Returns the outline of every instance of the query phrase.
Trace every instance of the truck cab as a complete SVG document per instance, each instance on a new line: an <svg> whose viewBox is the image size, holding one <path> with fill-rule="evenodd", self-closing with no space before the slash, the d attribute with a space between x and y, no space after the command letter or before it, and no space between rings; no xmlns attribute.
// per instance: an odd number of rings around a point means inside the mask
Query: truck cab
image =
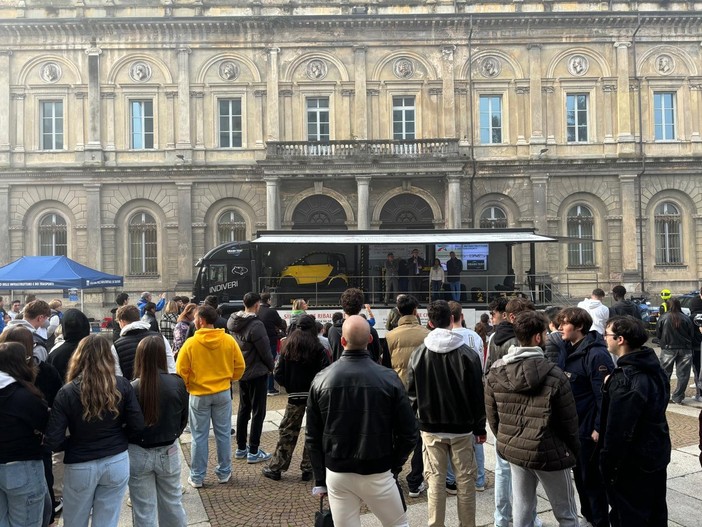
<svg viewBox="0 0 702 527"><path fill-rule="evenodd" d="M238 300L242 299L247 292L255 290L254 285L256 281L255 256L250 242L231 242L219 246L211 250L196 263L198 269L194 287L195 302L199 302L209 295L216 295L222 303Z"/></svg>

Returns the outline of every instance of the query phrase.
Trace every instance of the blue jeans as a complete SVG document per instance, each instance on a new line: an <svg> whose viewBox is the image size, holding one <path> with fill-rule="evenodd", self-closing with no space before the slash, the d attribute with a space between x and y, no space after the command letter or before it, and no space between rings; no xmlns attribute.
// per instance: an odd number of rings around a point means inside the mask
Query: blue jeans
<svg viewBox="0 0 702 527"><path fill-rule="evenodd" d="M495 471L495 507L494 518L496 527L507 527L512 520L512 491L511 468L509 462L503 459L497 451L497 442L495 442L495 452L496 456Z"/></svg>
<svg viewBox="0 0 702 527"><path fill-rule="evenodd" d="M476 481L475 482L476 487L481 487L485 485L485 458L483 444L478 444L474 435L473 447L476 459L477 469ZM446 484L455 484L456 479L450 459L449 460L447 470Z"/></svg>
<svg viewBox="0 0 702 527"><path fill-rule="evenodd" d="M129 445L130 472L129 483L130 496L132 503L132 512L133 524L142 527L155 527L162 526L185 527L187 523L185 512L182 504L182 495L180 479L181 471L181 463L177 443L171 445L146 449L134 444Z"/></svg>
<svg viewBox="0 0 702 527"><path fill-rule="evenodd" d="M63 494L64 502L64 525L75 527L87 527L92 507L92 525L108 527L114 527L118 525L121 506L127 486L129 475L129 460L127 450L119 454L82 463L65 464L64 469Z"/></svg>
<svg viewBox="0 0 702 527"><path fill-rule="evenodd" d="M452 298L455 301L460 302L461 285L461 281L456 281L454 282L449 282Z"/></svg>
<svg viewBox="0 0 702 527"><path fill-rule="evenodd" d="M231 433L232 402L229 389L218 393L202 396L190 395L189 402L189 420L192 438L191 462L190 475L193 482L202 484L207 470L209 429L211 420L216 444L218 465L215 470L216 475L221 479L227 477L231 472Z"/></svg>
<svg viewBox="0 0 702 527"><path fill-rule="evenodd" d="M44 475L42 460L26 460L0 464L0 527L20 526L35 527L40 527L42 523L44 510L44 501L48 491Z"/></svg>
<svg viewBox="0 0 702 527"><path fill-rule="evenodd" d="M270 339L270 347L271 355L274 361L275 361L277 357L278 339ZM273 382L275 382L273 372L268 377L268 382L267 389L268 393L274 392L275 387Z"/></svg>

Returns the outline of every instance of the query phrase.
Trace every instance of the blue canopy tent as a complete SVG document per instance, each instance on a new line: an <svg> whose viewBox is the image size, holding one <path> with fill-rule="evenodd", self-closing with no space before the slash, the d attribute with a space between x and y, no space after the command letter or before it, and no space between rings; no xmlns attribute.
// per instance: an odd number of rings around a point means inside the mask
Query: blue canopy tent
<svg viewBox="0 0 702 527"><path fill-rule="evenodd" d="M83 298L82 293L84 289L107 287L123 287L123 277L109 274L84 266L64 256L24 256L13 262L0 268L0 289L28 289L32 290L51 289L81 289L81 309L83 306Z"/></svg>

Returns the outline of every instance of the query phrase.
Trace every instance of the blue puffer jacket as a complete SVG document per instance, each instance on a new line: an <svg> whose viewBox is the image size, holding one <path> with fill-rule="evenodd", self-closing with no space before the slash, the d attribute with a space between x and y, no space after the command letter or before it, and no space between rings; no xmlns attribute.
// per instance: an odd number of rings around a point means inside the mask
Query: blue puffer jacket
<svg viewBox="0 0 702 527"><path fill-rule="evenodd" d="M602 388L605 377L613 371L614 365L603 338L598 332L593 330L589 332L575 349L568 349L569 353L566 358L564 371L569 378L576 406L579 422L579 434L581 439L588 439L595 429L599 434L602 397Z"/></svg>

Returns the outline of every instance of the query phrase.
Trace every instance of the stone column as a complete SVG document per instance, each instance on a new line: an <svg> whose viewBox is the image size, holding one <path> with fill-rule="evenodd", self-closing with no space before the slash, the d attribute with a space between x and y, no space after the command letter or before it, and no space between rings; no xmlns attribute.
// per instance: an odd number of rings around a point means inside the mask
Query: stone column
<svg viewBox="0 0 702 527"><path fill-rule="evenodd" d="M9 166L10 162L10 83L9 75L10 67L10 57L13 51L7 50L0 50L0 72L5 72L0 78L0 122L5 124L0 127L0 166Z"/></svg>
<svg viewBox="0 0 702 527"><path fill-rule="evenodd" d="M526 138L528 133L529 111L528 95L530 92L529 86L519 85L515 88L517 100L517 112L515 112L516 117L517 137L517 145L526 145L527 143Z"/></svg>
<svg viewBox="0 0 702 527"><path fill-rule="evenodd" d="M543 132L542 86L541 67L541 46L537 44L528 44L529 56L529 78L531 118L531 136L529 142L533 144L540 145L545 143Z"/></svg>
<svg viewBox="0 0 702 527"><path fill-rule="evenodd" d="M115 96L114 92L103 92L100 97L104 100L106 124L106 139L105 150L110 151L115 151Z"/></svg>
<svg viewBox="0 0 702 527"><path fill-rule="evenodd" d="M614 43L616 50L617 78L617 125L618 131L617 140L621 143L634 143L634 138L631 128L631 112L629 82L629 64L628 49L631 45L630 42L619 41Z"/></svg>
<svg viewBox="0 0 702 527"><path fill-rule="evenodd" d="M84 52L88 55L88 109L87 120L88 126L87 141L85 148L84 164L89 165L101 165L103 161L101 138L101 118L100 95L100 65L99 60L102 50L93 44Z"/></svg>
<svg viewBox="0 0 702 527"><path fill-rule="evenodd" d="M368 230L370 226L369 199L370 184L371 178L366 176L356 177L358 198L358 206L357 229L360 230Z"/></svg>
<svg viewBox="0 0 702 527"><path fill-rule="evenodd" d="M545 117L545 131L544 129L547 144L556 144L556 140L557 128L555 116L556 113L555 88L551 85L541 87L545 103L544 109Z"/></svg>
<svg viewBox="0 0 702 527"><path fill-rule="evenodd" d="M285 89L279 91L279 97L281 98L282 108L282 112L281 110L283 121L281 127L282 134L280 138L283 141L292 141L294 132L293 128L292 109L292 104L293 90L289 89Z"/></svg>
<svg viewBox="0 0 702 527"><path fill-rule="evenodd" d="M366 48L362 46L354 46L354 68L355 84L354 115L352 137L358 140L363 140L368 139L368 118L366 90L366 81L367 77L366 72Z"/></svg>
<svg viewBox="0 0 702 527"><path fill-rule="evenodd" d="M531 176L533 204L533 221L535 230L540 234L547 235L547 203L548 181L548 176ZM536 251L536 272L540 274L548 271L548 254L546 248L538 248Z"/></svg>
<svg viewBox="0 0 702 527"><path fill-rule="evenodd" d="M380 122L379 109L379 90L375 89L367 89L367 96L370 97L370 102L371 112L370 110L371 129L369 139L378 139L380 136ZM363 95L357 93L357 97Z"/></svg>
<svg viewBox="0 0 702 527"><path fill-rule="evenodd" d="M70 112L73 116L79 116L74 120L75 128L76 146L75 148L76 152L83 152L85 149L85 135L84 124L86 120L85 109L85 101L88 94L82 91L77 91L74 93L76 106L74 112ZM90 161L93 162L99 157L94 150L90 155L85 158L91 157ZM65 140L63 144L67 144Z"/></svg>
<svg viewBox="0 0 702 527"><path fill-rule="evenodd" d="M443 108L444 112L443 127L443 137L448 138L456 138L456 118L455 95L454 68L454 53L457 46L451 45L442 47L442 55L444 59L442 63L443 75Z"/></svg>
<svg viewBox="0 0 702 527"><path fill-rule="evenodd" d="M194 261L193 256L192 213L192 183L180 183L176 183L178 200L177 210L178 224L178 281L176 287L182 290L191 290L193 281L192 270Z"/></svg>
<svg viewBox="0 0 702 527"><path fill-rule="evenodd" d="M638 238L636 221L637 217L636 178L635 174L619 175L620 187L620 197L622 218L621 249L623 274L628 275L626 280L622 278L623 281L632 282L636 282L640 275L640 271L638 267L637 242Z"/></svg>
<svg viewBox="0 0 702 527"><path fill-rule="evenodd" d="M267 141L278 141L280 132L279 113L278 84L279 80L278 63L280 48L272 47L267 49L268 53L268 61L267 92L268 96L267 105Z"/></svg>
<svg viewBox="0 0 702 527"><path fill-rule="evenodd" d="M462 217L461 180L461 175L457 174L447 175L448 187L447 212L447 228L452 229L461 229Z"/></svg>
<svg viewBox="0 0 702 527"><path fill-rule="evenodd" d="M613 132L614 111L613 102L617 88L616 84L606 83L602 87L605 106L604 109L604 143L611 143L614 141Z"/></svg>
<svg viewBox="0 0 702 527"><path fill-rule="evenodd" d="M167 126L165 136L165 149L171 149L176 147L175 141L174 124L174 112L175 100L179 93L175 91L165 91L166 101L166 124Z"/></svg>
<svg viewBox="0 0 702 527"><path fill-rule="evenodd" d="M267 223L266 228L269 230L273 230L280 229L280 220L279 185L279 177L264 177L266 184L266 195L267 199L266 214Z"/></svg>
<svg viewBox="0 0 702 527"><path fill-rule="evenodd" d="M102 222L101 213L101 184L97 183L84 184L84 189L87 197L86 206L87 240L88 252L87 250L86 260L88 267L100 270L102 269L102 235L101 226Z"/></svg>
<svg viewBox="0 0 702 527"><path fill-rule="evenodd" d="M5 265L11 261L10 228L9 185L3 183L0 187L0 223L5 227L0 230L0 266Z"/></svg>
<svg viewBox="0 0 702 527"><path fill-rule="evenodd" d="M190 150L192 147L190 135L190 96L189 73L189 56L191 52L190 48L186 46L180 46L177 50L178 74L178 105L176 150L180 151L185 150Z"/></svg>

